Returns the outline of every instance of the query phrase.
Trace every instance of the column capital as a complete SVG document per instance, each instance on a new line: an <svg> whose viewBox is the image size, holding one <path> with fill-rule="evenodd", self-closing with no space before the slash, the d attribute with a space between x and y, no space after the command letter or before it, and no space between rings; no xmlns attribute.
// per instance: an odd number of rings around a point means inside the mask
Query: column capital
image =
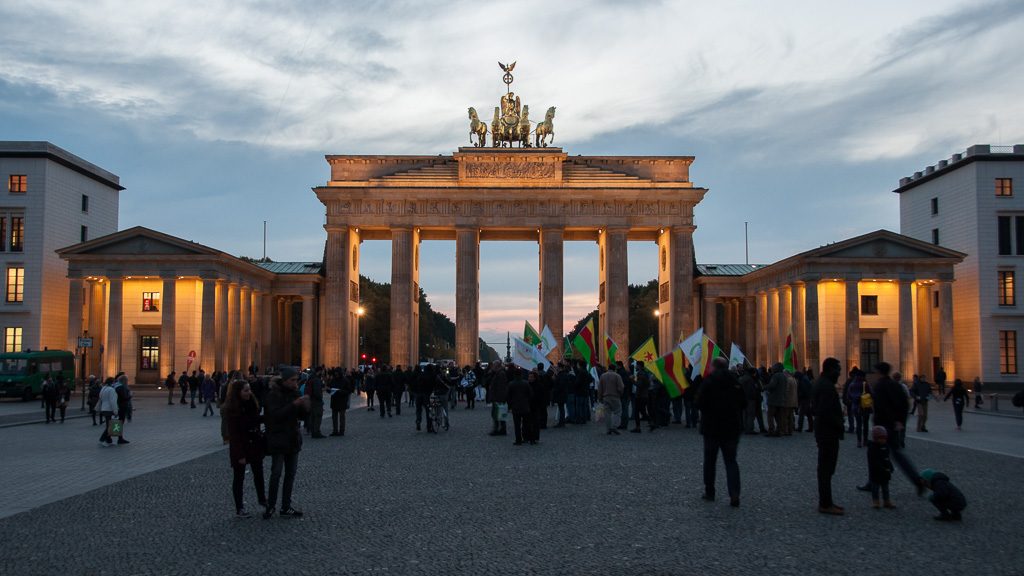
<svg viewBox="0 0 1024 576"><path fill-rule="evenodd" d="M206 281L218 280L221 276L219 272L211 270L201 270L198 275L201 280Z"/></svg>
<svg viewBox="0 0 1024 576"><path fill-rule="evenodd" d="M332 224L324 224L323 228L329 233L344 233L348 231L350 227L348 225Z"/></svg>

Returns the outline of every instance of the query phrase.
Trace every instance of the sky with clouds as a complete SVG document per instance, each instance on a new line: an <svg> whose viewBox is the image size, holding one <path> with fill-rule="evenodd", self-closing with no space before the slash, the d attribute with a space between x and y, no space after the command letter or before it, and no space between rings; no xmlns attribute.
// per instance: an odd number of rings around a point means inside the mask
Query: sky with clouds
<svg viewBox="0 0 1024 576"><path fill-rule="evenodd" d="M1024 3L1017 1L704 1L326 2L322 1L178 2L0 0L0 140L48 140L117 174L122 180L120 227L143 225L240 255L262 256L262 221L268 220L268 256L276 260L318 260L323 256L323 208L309 189L329 179L324 154L447 154L467 143L466 107L491 108L504 89L496 61L517 61L514 88L534 109L557 105L556 142L571 154L694 155L690 180L710 191L696 210L695 248L700 263L744 262L744 222L749 222L751 263L769 263L820 245L881 228L898 231L897 180L975 143L1024 144ZM489 342L537 317L537 245L507 242L482 245L480 330ZM597 305L597 247L591 243L567 243L565 259L566 325ZM427 242L422 249L421 283L436 308L454 317L454 242ZM629 281L643 283L657 275L654 244L633 242L629 252ZM363 244L362 272L379 281L390 280L390 248L386 241Z"/></svg>

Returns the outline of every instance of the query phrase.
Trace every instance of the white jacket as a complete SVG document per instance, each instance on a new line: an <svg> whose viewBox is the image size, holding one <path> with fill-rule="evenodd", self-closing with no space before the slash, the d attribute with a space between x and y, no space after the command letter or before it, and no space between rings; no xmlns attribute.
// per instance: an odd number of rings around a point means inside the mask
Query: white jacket
<svg viewBox="0 0 1024 576"><path fill-rule="evenodd" d="M113 386L103 386L100 392L98 410L101 412L117 412L117 394Z"/></svg>

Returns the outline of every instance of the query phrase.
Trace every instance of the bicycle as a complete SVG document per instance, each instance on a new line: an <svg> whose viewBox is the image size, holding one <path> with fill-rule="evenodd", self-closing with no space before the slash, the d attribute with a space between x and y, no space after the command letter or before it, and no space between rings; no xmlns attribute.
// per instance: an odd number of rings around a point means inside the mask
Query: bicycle
<svg viewBox="0 0 1024 576"><path fill-rule="evenodd" d="M427 414L428 422L428 428L436 432L442 428L446 431L449 429L448 412L441 401L440 397L436 395L431 395L428 405L428 410Z"/></svg>

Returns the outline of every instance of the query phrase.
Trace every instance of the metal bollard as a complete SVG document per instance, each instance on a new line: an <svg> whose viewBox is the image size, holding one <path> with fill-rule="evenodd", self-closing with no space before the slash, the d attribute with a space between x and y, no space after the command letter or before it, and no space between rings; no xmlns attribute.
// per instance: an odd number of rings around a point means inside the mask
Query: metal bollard
<svg viewBox="0 0 1024 576"><path fill-rule="evenodd" d="M989 393L990 411L999 411L998 400L998 394L994 393L990 394Z"/></svg>

